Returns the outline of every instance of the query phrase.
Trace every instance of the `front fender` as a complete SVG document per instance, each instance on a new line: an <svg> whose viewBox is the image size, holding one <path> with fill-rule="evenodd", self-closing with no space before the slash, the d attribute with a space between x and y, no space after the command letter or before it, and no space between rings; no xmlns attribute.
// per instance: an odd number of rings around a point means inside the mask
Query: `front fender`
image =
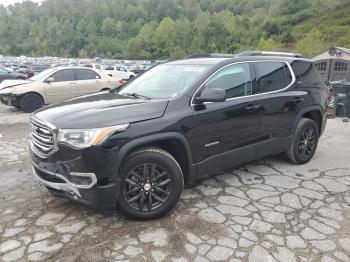
<svg viewBox="0 0 350 262"><path fill-rule="evenodd" d="M150 143L168 139L174 139L180 142L183 146L185 150L188 163L188 181L192 181L195 180L196 172L196 167L193 163L192 154L190 146L185 136L179 133L175 132L167 132L165 133L155 134L142 137L133 140L127 143L121 147L119 151L117 160L120 166L125 159L128 153L129 153L136 148Z"/></svg>

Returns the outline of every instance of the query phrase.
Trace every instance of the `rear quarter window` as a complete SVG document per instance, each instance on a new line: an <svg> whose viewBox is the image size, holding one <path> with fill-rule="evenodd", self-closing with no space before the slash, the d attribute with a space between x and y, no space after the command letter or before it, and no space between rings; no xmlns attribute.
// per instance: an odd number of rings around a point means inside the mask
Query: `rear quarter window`
<svg viewBox="0 0 350 262"><path fill-rule="evenodd" d="M296 81L301 83L304 87L323 87L324 85L324 81L323 81L321 76L318 71L315 67L312 62L306 61L294 61L291 65L295 75L296 79Z"/></svg>

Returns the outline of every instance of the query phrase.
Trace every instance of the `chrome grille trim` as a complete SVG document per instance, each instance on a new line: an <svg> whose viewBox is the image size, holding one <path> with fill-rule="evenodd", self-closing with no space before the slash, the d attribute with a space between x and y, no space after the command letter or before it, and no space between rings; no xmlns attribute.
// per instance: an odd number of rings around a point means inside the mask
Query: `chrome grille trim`
<svg viewBox="0 0 350 262"><path fill-rule="evenodd" d="M56 138L56 129L53 125L38 118L34 115L31 115L30 119L31 121L30 126L31 124L30 131L30 148L33 152L33 153L42 158L46 158L50 155L57 151Z"/></svg>

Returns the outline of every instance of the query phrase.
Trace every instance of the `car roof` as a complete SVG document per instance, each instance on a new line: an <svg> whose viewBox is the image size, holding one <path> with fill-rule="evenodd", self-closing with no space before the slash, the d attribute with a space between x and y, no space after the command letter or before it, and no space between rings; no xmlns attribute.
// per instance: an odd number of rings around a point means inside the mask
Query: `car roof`
<svg viewBox="0 0 350 262"><path fill-rule="evenodd" d="M185 59L168 62L165 64L173 64L192 65L196 64L197 65L214 65L224 61L228 59L226 58L219 58L215 57L217 58L197 58Z"/></svg>
<svg viewBox="0 0 350 262"><path fill-rule="evenodd" d="M64 69L87 69L95 71L94 68L87 67L81 66L68 66L64 67L60 66L61 67L53 67L53 68L61 70Z"/></svg>
<svg viewBox="0 0 350 262"><path fill-rule="evenodd" d="M192 58L168 62L165 64L172 64L193 65L211 65L228 64L238 62L252 61L250 62L259 61L267 61L271 60L291 63L296 60L301 61L305 61L310 62L310 60L308 59L298 57L276 56L241 56L237 57L213 57L207 58L209 57L201 58Z"/></svg>

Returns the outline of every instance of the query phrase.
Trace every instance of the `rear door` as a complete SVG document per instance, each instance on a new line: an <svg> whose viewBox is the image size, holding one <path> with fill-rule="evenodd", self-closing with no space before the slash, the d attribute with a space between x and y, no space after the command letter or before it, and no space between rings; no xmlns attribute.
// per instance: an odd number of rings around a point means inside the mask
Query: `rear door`
<svg viewBox="0 0 350 262"><path fill-rule="evenodd" d="M261 127L260 129L261 135L264 139L264 143L261 143L257 151L257 157L262 157L281 152L287 148L292 134L292 129L294 125L300 103L302 103L305 98L306 93L295 88L295 78L288 63L277 61L262 61L254 63L256 75L256 81L257 97L259 97L260 112L261 118Z"/></svg>
<svg viewBox="0 0 350 262"><path fill-rule="evenodd" d="M103 83L99 74L94 71L90 69L74 69L77 81L77 91L79 95L84 95L93 93L101 91L104 88Z"/></svg>
<svg viewBox="0 0 350 262"><path fill-rule="evenodd" d="M63 69L54 73L46 79L45 84L45 91L47 98L47 103L50 103L49 104L58 102L66 100L77 96L77 93L75 77L73 69ZM47 81L50 77L53 81L51 82L47 82Z"/></svg>

